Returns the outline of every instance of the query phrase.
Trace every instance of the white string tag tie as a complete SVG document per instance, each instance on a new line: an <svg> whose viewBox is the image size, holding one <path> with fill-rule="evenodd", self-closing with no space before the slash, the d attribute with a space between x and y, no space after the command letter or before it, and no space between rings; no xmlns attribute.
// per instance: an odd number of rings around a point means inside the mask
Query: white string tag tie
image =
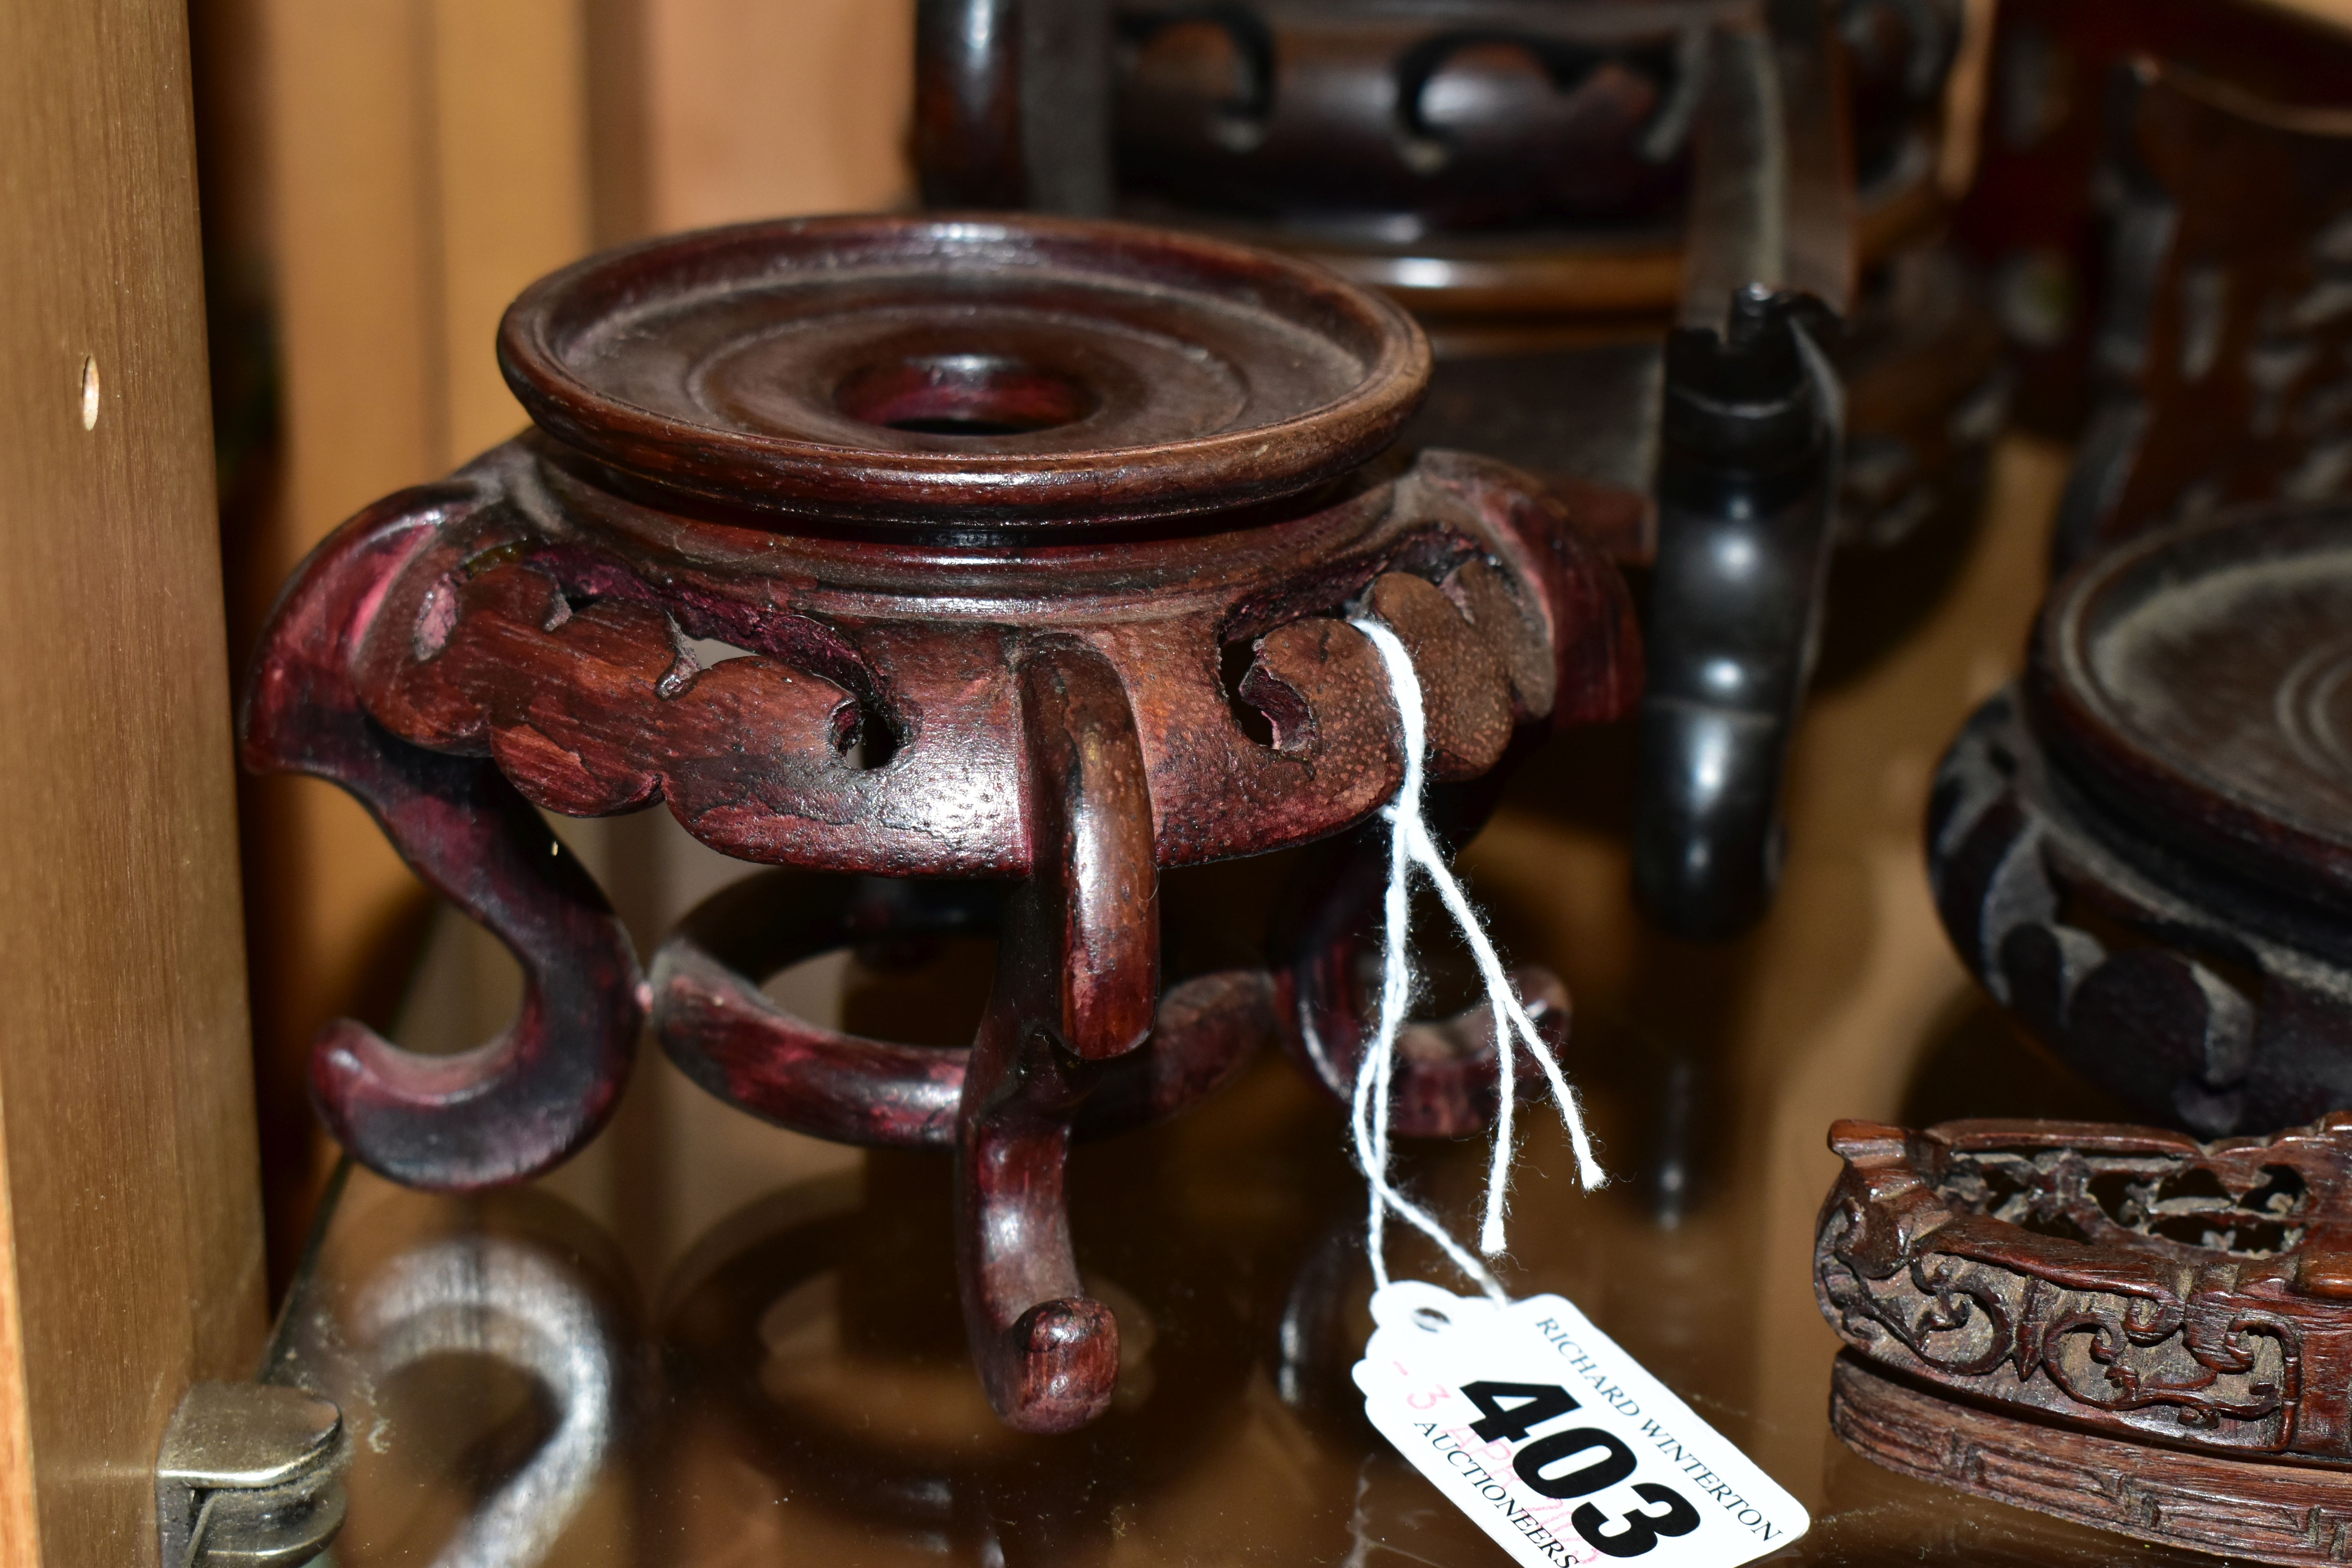
<svg viewBox="0 0 2352 1568"><path fill-rule="evenodd" d="M1582 1184L1591 1190L1608 1179L1593 1152L1578 1098L1507 977L1483 923L1431 833L1424 817L1426 720L1420 681L1408 652L1392 629L1375 620L1361 617L1349 623L1369 638L1381 657L1402 725L1406 770L1397 794L1381 811L1390 826L1391 862L1384 903L1384 956L1378 1026L1360 1065L1351 1103L1355 1155L1370 1188L1366 1242L1377 1288L1389 1285L1383 1242L1386 1217L1391 1213L1430 1237L1459 1269L1496 1301L1508 1299L1491 1271L1457 1241L1432 1214L1397 1190L1391 1180L1390 1105L1395 1053L1415 984L1408 930L1411 884L1415 874L1427 878L1455 923L1478 968L1495 1023L1497 1096L1494 1146L1486 1187L1478 1249L1490 1258L1505 1252L1507 1189L1516 1141L1517 1053L1524 1048L1540 1067L1567 1131Z"/></svg>
<svg viewBox="0 0 2352 1568"><path fill-rule="evenodd" d="M1395 1050L1414 986L1408 934L1410 881L1417 873L1431 881L1476 960L1495 1020L1498 1106L1478 1245L1489 1258L1506 1250L1507 1188L1514 1145L1516 1052L1527 1049L1545 1073L1588 1190L1604 1183L1575 1095L1508 981L1482 923L1429 832L1423 811L1425 719L1419 680L1400 638L1376 620L1352 620L1382 656L1404 734L1405 778L1383 814L1391 827L1380 1025L1359 1069L1352 1102L1353 1145L1370 1191L1366 1244L1376 1285L1370 1307L1376 1329L1353 1373L1370 1422L1441 1493L1525 1568L1639 1559L1645 1568L1732 1568L1789 1545L1811 1526L1804 1507L1567 1300L1554 1294L1513 1301L1490 1270L1425 1209L1397 1191L1390 1177L1390 1103ZM1464 1299L1419 1280L1390 1279L1382 1237L1391 1213L1428 1236L1486 1297Z"/></svg>

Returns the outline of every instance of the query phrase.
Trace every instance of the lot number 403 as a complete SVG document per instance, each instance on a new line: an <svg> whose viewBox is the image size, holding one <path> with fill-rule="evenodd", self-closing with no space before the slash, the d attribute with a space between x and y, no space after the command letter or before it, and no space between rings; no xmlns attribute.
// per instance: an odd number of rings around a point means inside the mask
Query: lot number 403
<svg viewBox="0 0 2352 1568"><path fill-rule="evenodd" d="M1519 1479L1536 1492L1557 1500L1582 1498L1625 1480L1636 1469L1636 1457L1615 1435L1592 1426L1570 1427L1527 1441L1536 1427L1580 1409L1578 1402L1562 1387L1544 1384L1481 1381L1465 1384L1459 1391L1482 1415L1469 1429L1484 1441L1517 1444L1511 1465ZM1612 1558L1633 1558L1654 1550L1660 1539L1687 1534L1702 1522L1697 1510L1672 1488L1654 1482L1638 1482L1630 1490L1649 1507L1622 1513L1613 1520L1591 1501L1579 1506L1570 1517L1574 1529L1591 1546Z"/></svg>

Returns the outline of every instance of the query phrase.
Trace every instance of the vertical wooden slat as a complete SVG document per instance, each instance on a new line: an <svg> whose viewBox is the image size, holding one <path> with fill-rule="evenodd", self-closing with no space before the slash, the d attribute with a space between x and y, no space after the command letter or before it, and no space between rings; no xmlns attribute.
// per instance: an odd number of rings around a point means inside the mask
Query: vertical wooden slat
<svg viewBox="0 0 2352 1568"><path fill-rule="evenodd" d="M431 0L431 92L437 163L434 175L439 241L441 353L447 432L440 467L452 466L509 437L529 422L496 368L495 331L507 306L528 282L585 254L590 246L586 72L582 0Z"/></svg>
<svg viewBox="0 0 2352 1568"><path fill-rule="evenodd" d="M651 227L646 26L648 0L583 0L583 57L587 91L587 125L593 239L601 248L646 236Z"/></svg>
<svg viewBox="0 0 2352 1568"><path fill-rule="evenodd" d="M913 5L905 0L644 0L649 219L655 230L670 230L770 216L886 207L908 202L913 193L907 148L911 112Z"/></svg>
<svg viewBox="0 0 2352 1568"><path fill-rule="evenodd" d="M241 542L242 598L262 603L334 523L381 494L433 476L447 443L437 318L437 239L428 204L431 133L423 97L430 37L412 0L264 0L260 24L267 114L265 187L278 342L281 457L278 497L263 536ZM310 1134L303 1073L310 1037L332 1015L358 1007L390 934L415 924L425 897L360 805L331 786L300 778L248 781L255 918L255 1005L275 1144ZM288 1156L273 1174L275 1244L282 1260L299 1237L308 1186L323 1167Z"/></svg>
<svg viewBox="0 0 2352 1568"><path fill-rule="evenodd" d="M16 1280L13 1209L4 1183L0 1183L0 1568L37 1568L39 1538L31 1453L31 1422L25 1373L22 1309ZM10 1152L4 1115L0 1113L0 1171L7 1170Z"/></svg>
<svg viewBox="0 0 2352 1568"><path fill-rule="evenodd" d="M497 370L491 342L503 307L530 280L589 247L584 0L206 0L209 7L257 5L259 63L248 73L265 84L267 167L254 173L266 192L280 375L281 491L258 538L239 540L240 600L263 600L336 523L381 494L440 475L525 423ZM352 1011L385 1024L429 900L362 811L331 785L279 777L248 783L257 1006L272 1152L273 1241L282 1266L299 1235L321 1163L302 1088L310 1039L330 1016Z"/></svg>
<svg viewBox="0 0 2352 1568"><path fill-rule="evenodd" d="M23 824L0 865L0 1118L8 1252L0 1262L0 1355L14 1352L0 1386L0 1561L57 1568L111 1568L153 1561L152 1461L165 1419L191 1379L247 1372L263 1329L252 1098L240 934L221 584L215 534L185 16L173 0L16 0L0 9L0 525L9 565L0 575L0 793L21 807ZM84 361L98 375L85 422Z"/></svg>
<svg viewBox="0 0 2352 1568"><path fill-rule="evenodd" d="M272 167L286 470L281 536L250 567L275 584L336 523L381 494L437 476L525 422L495 368L491 341L503 306L531 279L582 254L588 243L583 46L578 0L268 0ZM281 967L289 994L274 1000L304 1036L360 989L378 931L415 884L361 811L330 787L299 782L286 788L280 830L298 844L289 908L278 935L294 949Z"/></svg>
<svg viewBox="0 0 2352 1568"><path fill-rule="evenodd" d="M436 224L429 198L434 160L427 73L431 61L429 20L411 0L341 0L331 6L302 0L272 0L268 14L277 276L286 417L289 532L278 563L288 568L329 525L388 490L425 478L446 446L446 410L439 385L441 335L425 328L438 314Z"/></svg>

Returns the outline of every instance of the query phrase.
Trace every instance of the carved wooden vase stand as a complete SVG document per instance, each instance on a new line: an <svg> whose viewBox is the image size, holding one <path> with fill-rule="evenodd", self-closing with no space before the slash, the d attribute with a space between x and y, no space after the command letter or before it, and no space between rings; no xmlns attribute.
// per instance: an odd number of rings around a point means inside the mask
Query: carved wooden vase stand
<svg viewBox="0 0 2352 1568"><path fill-rule="evenodd" d="M527 290L501 327L500 363L538 427L440 482L392 497L352 520L308 561L274 617L244 714L248 764L320 774L358 795L417 871L523 959L528 995L508 1035L459 1058L420 1058L345 1021L317 1047L313 1093L334 1134L365 1164L406 1184L457 1190L528 1178L577 1150L609 1115L648 1010L667 1050L706 1089L772 1121L832 1139L953 1152L961 1289L974 1360L997 1411L1028 1430L1067 1430L1104 1410L1117 1373L1117 1322L1080 1288L1061 1189L1068 1140L1181 1110L1276 1037L1335 1093L1349 1086L1361 1042L1349 963L1365 926L1361 879L1323 873L1281 966L1159 984L1158 872L1334 836L1371 814L1402 779L1401 732L1378 652L1347 616L1377 615L1407 644L1426 691L1434 775L1472 778L1539 726L1622 714L1639 679L1622 584L1512 471L1451 453L1368 469L1413 409L1429 373L1426 342L1401 310L1309 267L1212 241L1073 221L841 218L761 225L657 242L585 261ZM856 1039L792 1018L758 992L759 974L831 946L992 926L1000 934L996 987L968 1052ZM642 982L628 939L587 876L530 809L606 816L661 801L705 844L781 869L727 891L688 920ZM1459 1133L1476 1124L1494 1086L1492 1047L1466 1023L1401 1089L1403 1127Z"/></svg>
<svg viewBox="0 0 2352 1568"><path fill-rule="evenodd" d="M1929 819L1929 865L1944 924L1963 958L1997 1000L2072 1065L2147 1115L2208 1135L2273 1131L2352 1106L2352 506L2264 509L2147 534L2099 553L2054 591L2042 616L2027 678L1975 714L1940 766Z"/></svg>
<svg viewBox="0 0 2352 1568"><path fill-rule="evenodd" d="M1438 348L1430 395L1401 442L1489 453L1535 474L1618 560L1655 566L1647 589L1653 683L1640 720L1633 894L1653 923L1684 940L1727 940L1763 917L1778 879L1784 760L1811 671L1832 542L1897 592L1859 584L1884 637L1931 597L1974 516L2006 397L1997 321L1937 237L1944 89L1967 29L1961 0L1692 0L1528 4L1522 0L919 0L915 149L926 199L936 205L1122 213L1310 258L1413 309ZM1804 310L1742 310L1751 286Z"/></svg>
<svg viewBox="0 0 2352 1568"><path fill-rule="evenodd" d="M1846 1164L1822 1213L1813 1266L1821 1310L1846 1342L1834 1373L1831 1424L1850 1447L1885 1466L1983 1495L2151 1540L2278 1563L2335 1563L2352 1557L2352 1116L2331 1116L2306 1131L2206 1144L2155 1129L2049 1121L1958 1121L1916 1132L1853 1121L1834 1125L1830 1144Z"/></svg>

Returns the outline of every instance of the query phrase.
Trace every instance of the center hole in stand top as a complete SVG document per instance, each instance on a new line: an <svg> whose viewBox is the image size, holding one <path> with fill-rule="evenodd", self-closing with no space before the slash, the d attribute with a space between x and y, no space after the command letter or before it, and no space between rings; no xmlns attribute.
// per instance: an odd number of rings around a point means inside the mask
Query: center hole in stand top
<svg viewBox="0 0 2352 1568"><path fill-rule="evenodd" d="M1096 393L1076 378L1005 355L945 353L919 355L856 370L840 382L834 394L836 408L852 418L907 433L967 438L1014 436L1066 426L1087 416L1100 405Z"/></svg>

